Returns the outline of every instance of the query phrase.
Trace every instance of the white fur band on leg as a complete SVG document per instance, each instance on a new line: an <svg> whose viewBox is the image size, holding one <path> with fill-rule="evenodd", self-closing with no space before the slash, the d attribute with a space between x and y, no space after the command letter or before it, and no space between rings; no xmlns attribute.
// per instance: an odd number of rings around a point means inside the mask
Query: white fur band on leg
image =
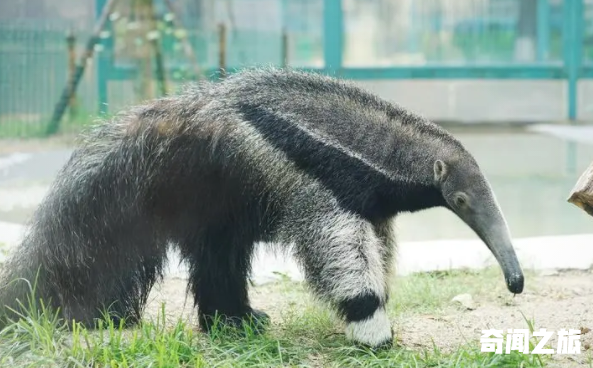
<svg viewBox="0 0 593 368"><path fill-rule="evenodd" d="M349 323L346 328L346 337L351 340L364 344L375 347L391 341L393 336L389 319L383 307L375 311L372 317L365 320Z"/></svg>

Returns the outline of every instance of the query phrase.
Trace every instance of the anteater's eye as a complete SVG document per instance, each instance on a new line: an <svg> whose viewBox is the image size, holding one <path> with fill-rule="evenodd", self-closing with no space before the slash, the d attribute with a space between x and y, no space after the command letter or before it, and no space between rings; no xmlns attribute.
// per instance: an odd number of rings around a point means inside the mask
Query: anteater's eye
<svg viewBox="0 0 593 368"><path fill-rule="evenodd" d="M459 208L463 207L467 205L468 199L466 195L461 193L455 195L454 200L455 205Z"/></svg>

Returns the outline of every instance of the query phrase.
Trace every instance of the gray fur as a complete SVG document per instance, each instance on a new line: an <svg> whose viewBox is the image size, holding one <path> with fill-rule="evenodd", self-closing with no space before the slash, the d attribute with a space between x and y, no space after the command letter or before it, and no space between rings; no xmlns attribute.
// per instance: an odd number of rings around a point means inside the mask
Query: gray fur
<svg viewBox="0 0 593 368"><path fill-rule="evenodd" d="M31 222L25 239L6 267L1 279L0 304L15 308L15 299L26 300L27 289L22 281L8 285L8 281L19 278L33 279L39 269L37 296L60 308L62 317L92 326L103 308L133 324L139 320L151 286L161 277L168 242L174 243L190 266L189 290L193 293L203 327L208 329L215 312L229 317L229 324L250 317L266 319L265 313L250 308L246 283L254 242L274 242L294 252L315 295L335 308L348 324L347 335L356 342L376 346L390 345L392 336L384 309L388 298L387 280L396 250L392 221L397 214L442 206L458 214L485 239L504 267L510 290L521 292L523 280L500 209L475 160L453 136L427 120L357 88L354 84L320 75L286 70L261 69L244 71L218 83L202 83L172 97L147 102L91 129L61 172ZM468 193L472 207L456 208L459 192ZM443 162L436 175L435 162ZM505 240L500 251L497 238Z"/></svg>

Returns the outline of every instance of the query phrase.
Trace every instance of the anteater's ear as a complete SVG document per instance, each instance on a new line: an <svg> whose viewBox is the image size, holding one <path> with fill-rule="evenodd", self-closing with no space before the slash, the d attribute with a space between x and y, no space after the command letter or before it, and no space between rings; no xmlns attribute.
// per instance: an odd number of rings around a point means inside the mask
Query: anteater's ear
<svg viewBox="0 0 593 368"><path fill-rule="evenodd" d="M442 183L445 179L447 175L447 166L444 161L440 160L436 160L434 163L434 178L436 183Z"/></svg>

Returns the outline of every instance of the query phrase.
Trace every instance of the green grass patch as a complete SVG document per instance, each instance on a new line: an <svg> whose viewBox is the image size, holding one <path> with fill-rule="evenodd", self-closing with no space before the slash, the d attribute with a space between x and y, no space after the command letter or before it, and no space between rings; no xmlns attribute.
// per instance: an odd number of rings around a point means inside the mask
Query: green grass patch
<svg viewBox="0 0 593 368"><path fill-rule="evenodd" d="M0 242L0 256L5 257L8 255L8 248L6 243Z"/></svg>
<svg viewBox="0 0 593 368"><path fill-rule="evenodd" d="M48 131L50 120L50 116L32 116L26 119L13 119L0 116L0 139L19 139L44 138L49 136ZM59 125L58 133L78 133L96 121L96 116L82 113L76 116L71 117L66 114Z"/></svg>
<svg viewBox="0 0 593 368"><path fill-rule="evenodd" d="M396 277L392 282L392 301L389 306L393 314L440 313L445 307L450 306L450 301L457 295L467 293L475 297L490 299L496 299L502 304L509 303L513 296L507 290L501 270L497 267L490 267L482 270L462 270L440 271L414 274L408 277ZM524 270L526 278L531 278L534 274L528 270Z"/></svg>
<svg viewBox="0 0 593 368"><path fill-rule="evenodd" d="M285 280L270 286L264 286L288 305L277 309L282 318L276 318L264 334L259 335L250 331L217 330L207 335L199 331L194 324L182 320L166 321L165 305L158 315L146 320L136 328L125 329L106 321L99 330L88 330L78 325L69 329L41 306L34 306L29 313L0 332L0 366L13 367L247 367L536 367L543 366L542 357L517 353L498 355L480 352L479 344L460 345L454 351L444 352L437 347L412 349L396 344L391 350L375 351L355 346L344 338L342 323L324 306L314 303L301 284ZM397 283L389 310L392 317L396 317L401 313L425 312L441 308L457 293L472 290L477 293L484 291L477 284L494 277L492 284L500 282L493 270L482 273L455 272L417 275L400 278ZM527 328L533 321L526 321Z"/></svg>
<svg viewBox="0 0 593 368"><path fill-rule="evenodd" d="M2 121L0 124L0 138L4 139L23 138L41 138L47 136L46 132L48 123L47 125L45 122L37 121L32 122L26 121Z"/></svg>

